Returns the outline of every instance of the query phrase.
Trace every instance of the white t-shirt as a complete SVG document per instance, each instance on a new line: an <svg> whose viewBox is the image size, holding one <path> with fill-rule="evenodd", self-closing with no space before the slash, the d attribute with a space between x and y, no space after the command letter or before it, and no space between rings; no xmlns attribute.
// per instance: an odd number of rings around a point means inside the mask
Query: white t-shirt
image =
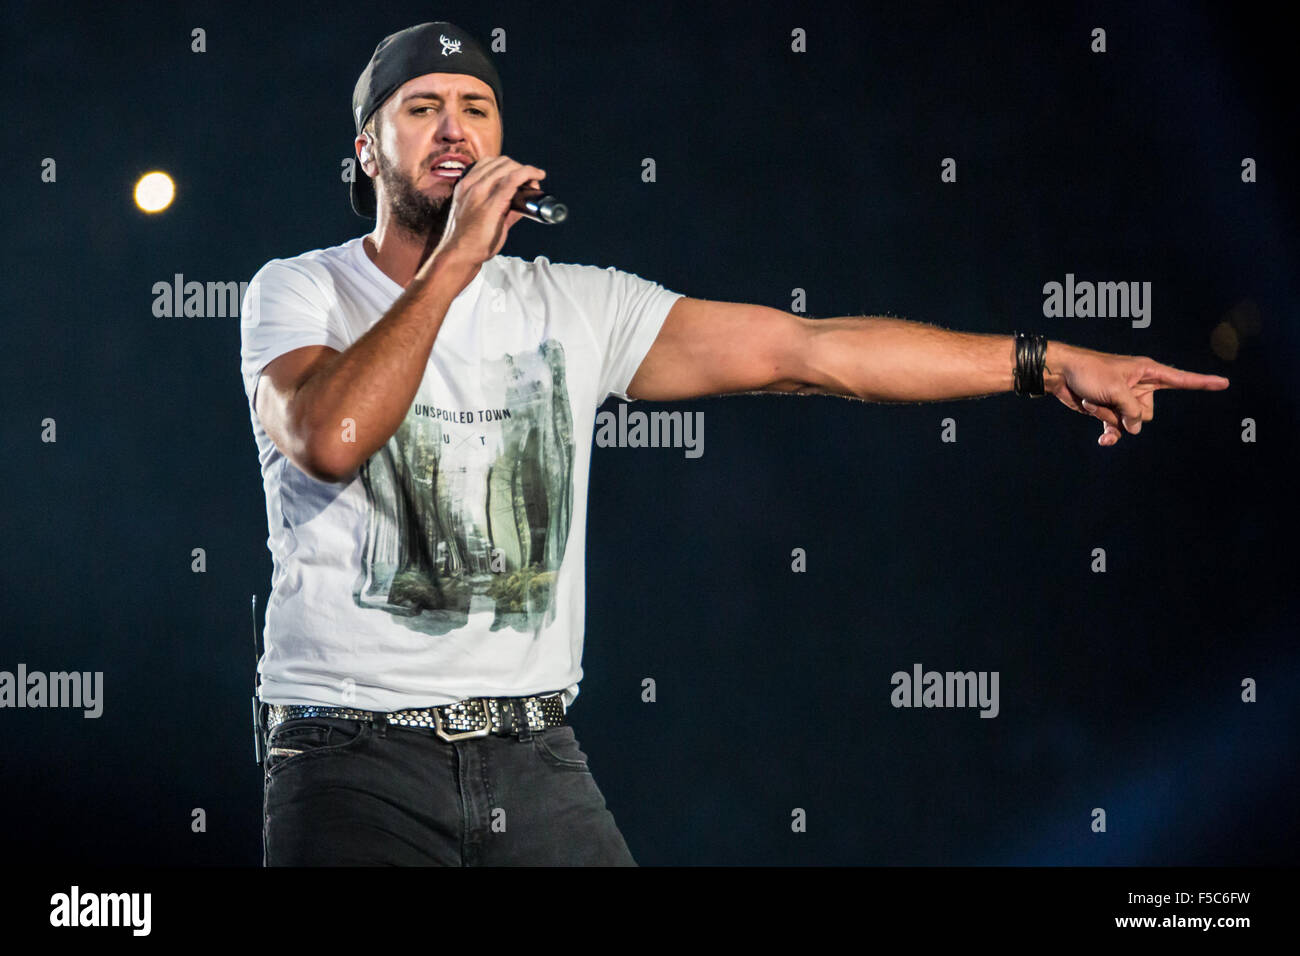
<svg viewBox="0 0 1300 956"><path fill-rule="evenodd" d="M256 418L255 395L261 372L270 361L292 349L323 344L343 352L381 318L404 290L370 260L359 237L337 246L267 263L250 282L241 310L242 372L263 476L273 570L260 668L262 700L389 711L437 705L477 696L518 696L563 690L567 705L577 696L584 631L585 522L591 446L596 410L609 394L622 397L680 293L617 269L495 255L453 301L440 327L419 390L400 428L349 483L323 483L308 476L281 454Z"/></svg>

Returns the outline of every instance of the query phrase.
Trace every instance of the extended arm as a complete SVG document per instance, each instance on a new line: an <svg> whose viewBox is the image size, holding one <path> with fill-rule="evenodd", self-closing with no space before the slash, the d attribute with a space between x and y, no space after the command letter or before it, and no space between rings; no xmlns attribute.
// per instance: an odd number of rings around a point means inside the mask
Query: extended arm
<svg viewBox="0 0 1300 956"><path fill-rule="evenodd" d="M673 306L655 342L628 388L629 397L664 401L741 392L764 392L835 395L876 402L923 402L979 397L1012 390L1015 361L1014 336L950 331L914 321L883 317L848 317L813 320L762 306L682 298ZM1046 353L1045 390L1076 411L1098 418L1105 426L1099 443L1109 445L1118 440L1121 426L1135 435L1153 416L1152 391L1165 387L1220 390L1228 386L1227 378L1184 372L1145 357L1114 355L1049 340Z"/></svg>
<svg viewBox="0 0 1300 956"><path fill-rule="evenodd" d="M982 397L1012 390L1015 361L1014 336L950 331L919 322L887 317L847 317L821 320L799 320L807 324L803 381L798 387L780 389L802 394L830 394L876 402L923 402ZM1065 344L1048 342L1044 382L1049 392L1059 380L1059 361Z"/></svg>

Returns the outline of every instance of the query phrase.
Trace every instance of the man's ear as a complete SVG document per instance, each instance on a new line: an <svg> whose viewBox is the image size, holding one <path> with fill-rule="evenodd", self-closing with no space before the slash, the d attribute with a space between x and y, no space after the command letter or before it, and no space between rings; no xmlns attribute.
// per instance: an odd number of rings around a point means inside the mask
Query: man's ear
<svg viewBox="0 0 1300 956"><path fill-rule="evenodd" d="M362 133L365 141L361 146L360 155L360 160L363 166L373 160L373 140L369 133Z"/></svg>

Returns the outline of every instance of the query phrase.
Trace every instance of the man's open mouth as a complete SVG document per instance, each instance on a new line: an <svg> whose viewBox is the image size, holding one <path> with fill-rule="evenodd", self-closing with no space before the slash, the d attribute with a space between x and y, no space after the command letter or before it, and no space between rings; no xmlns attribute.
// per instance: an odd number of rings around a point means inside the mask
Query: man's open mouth
<svg viewBox="0 0 1300 956"><path fill-rule="evenodd" d="M459 179L463 174L468 164L453 160L449 160L434 166L433 171L435 175L440 178L451 179Z"/></svg>

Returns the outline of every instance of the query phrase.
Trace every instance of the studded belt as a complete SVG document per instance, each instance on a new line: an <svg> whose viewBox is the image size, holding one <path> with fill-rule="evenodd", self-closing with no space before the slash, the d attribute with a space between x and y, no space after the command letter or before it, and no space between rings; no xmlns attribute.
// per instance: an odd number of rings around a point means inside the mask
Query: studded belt
<svg viewBox="0 0 1300 956"><path fill-rule="evenodd" d="M437 735L448 741L491 735L516 735L524 724L533 732L564 723L566 709L561 692L548 695L521 697L471 698L446 705L386 713L317 705L269 705L267 735L284 721L307 717L327 717L385 723L397 726L434 729Z"/></svg>

